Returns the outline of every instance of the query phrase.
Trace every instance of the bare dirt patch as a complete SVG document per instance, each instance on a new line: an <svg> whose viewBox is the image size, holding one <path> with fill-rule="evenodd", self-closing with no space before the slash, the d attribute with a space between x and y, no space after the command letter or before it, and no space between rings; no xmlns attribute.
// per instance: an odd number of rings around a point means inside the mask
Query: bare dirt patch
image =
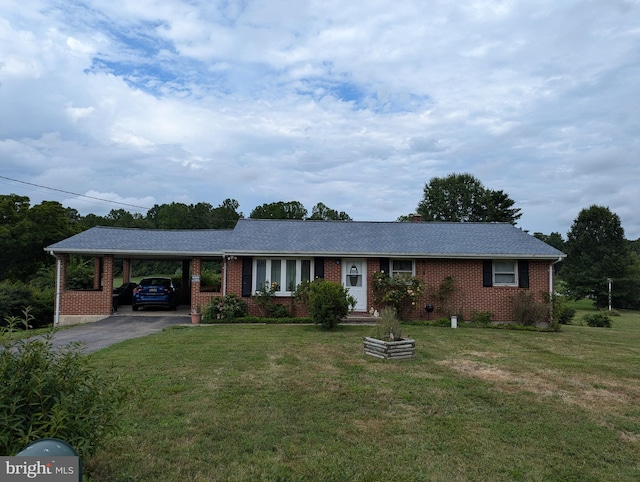
<svg viewBox="0 0 640 482"><path fill-rule="evenodd" d="M514 372L488 363L465 359L439 361L439 365L447 367L465 376L471 377L492 383L499 389L507 392L526 391L543 396L556 396L566 403L576 405L591 411L611 410L617 407L623 408L637 402L640 392L640 387L637 382L626 385L611 383L606 380L594 380L588 377L568 377L567 374L548 369L528 372Z"/></svg>

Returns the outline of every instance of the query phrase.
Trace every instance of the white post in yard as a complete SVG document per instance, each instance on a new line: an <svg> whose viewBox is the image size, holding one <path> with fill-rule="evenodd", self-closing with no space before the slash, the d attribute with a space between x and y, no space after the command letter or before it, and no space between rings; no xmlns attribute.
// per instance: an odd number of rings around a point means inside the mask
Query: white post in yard
<svg viewBox="0 0 640 482"><path fill-rule="evenodd" d="M452 315L451 318L451 327L453 328L457 328L457 317L456 315Z"/></svg>

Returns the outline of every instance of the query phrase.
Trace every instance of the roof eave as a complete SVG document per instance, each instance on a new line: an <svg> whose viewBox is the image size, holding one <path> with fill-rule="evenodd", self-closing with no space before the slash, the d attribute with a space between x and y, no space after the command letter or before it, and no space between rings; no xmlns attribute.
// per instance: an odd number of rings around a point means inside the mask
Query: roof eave
<svg viewBox="0 0 640 482"><path fill-rule="evenodd" d="M213 257L222 257L225 253L222 251L209 252L199 251L173 251L143 250L136 251L128 250L112 250L106 249L102 250L90 249L57 249L45 248L44 250L50 254L74 254L90 256L102 256L106 254L111 255L125 257L143 257L147 258L152 257Z"/></svg>
<svg viewBox="0 0 640 482"><path fill-rule="evenodd" d="M223 254L226 256L254 256L277 257L295 257L299 256L316 257L340 257L373 258L380 257L403 258L442 259L442 258L453 259L535 259L556 261L560 258L565 258L567 255L533 254L508 254L486 253L411 253L389 252L329 252L277 251L250 251L228 250Z"/></svg>

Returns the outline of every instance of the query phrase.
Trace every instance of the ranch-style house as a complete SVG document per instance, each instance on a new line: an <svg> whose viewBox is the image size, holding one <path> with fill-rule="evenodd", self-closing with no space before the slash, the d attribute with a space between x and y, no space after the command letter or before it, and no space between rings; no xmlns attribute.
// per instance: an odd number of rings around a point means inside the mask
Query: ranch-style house
<svg viewBox="0 0 640 482"><path fill-rule="evenodd" d="M566 257L563 253L509 223L383 222L268 220L241 219L232 230L150 230L130 228L95 227L44 248L56 258L57 270L55 312L55 324L67 324L99 320L113 313L112 293L115 263L122 263L123 283L135 275L131 270L133 260L144 259L181 261L182 265L182 291L185 303L192 307L203 306L213 297L235 294L246 300L251 314L258 314L258 308L250 297L268 283L277 283L276 300L288 304L297 285L303 281L321 278L342 283L357 301L355 311L363 313L375 308L372 287L372 274L381 270L392 276L406 274L418 277L428 287L421 303L408 315L413 318L426 318L425 304L436 304L428 295L448 277L454 280L456 309L464 319L468 319L472 311L491 311L494 321L513 321L513 296L524 289L541 301L553 288L554 264ZM67 268L71 254L93 258L94 284L93 289L73 290L67 288ZM201 267L205 261L220 261L222 285L214 290L201 285Z"/></svg>

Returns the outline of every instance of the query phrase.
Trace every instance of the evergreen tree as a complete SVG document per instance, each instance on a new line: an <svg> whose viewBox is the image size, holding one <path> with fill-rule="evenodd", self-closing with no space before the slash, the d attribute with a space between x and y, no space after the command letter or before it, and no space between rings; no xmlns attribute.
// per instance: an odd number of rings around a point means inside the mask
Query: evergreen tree
<svg viewBox="0 0 640 482"><path fill-rule="evenodd" d="M638 282L631 269L633 262L620 220L619 216L612 212L606 207L593 205L582 210L574 221L568 234L565 249L567 256L562 269L561 275L574 299L581 299L585 297L592 297L598 307L608 306L608 279L613 279L612 302L615 307L622 308L631 306Z"/></svg>

